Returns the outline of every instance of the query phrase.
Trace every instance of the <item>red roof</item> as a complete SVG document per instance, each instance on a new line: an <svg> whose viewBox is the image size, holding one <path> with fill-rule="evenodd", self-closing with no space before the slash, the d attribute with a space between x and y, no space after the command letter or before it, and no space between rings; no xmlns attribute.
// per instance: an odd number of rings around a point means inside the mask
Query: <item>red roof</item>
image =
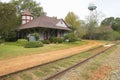
<svg viewBox="0 0 120 80"><path fill-rule="evenodd" d="M51 17L45 16L42 16L38 17L29 22L18 27L18 30L31 28L35 28L39 27L46 28L58 29L65 30L70 30L68 25L67 25L63 19L58 19ZM56 24L60 21L62 20L64 22L67 27L57 26Z"/></svg>

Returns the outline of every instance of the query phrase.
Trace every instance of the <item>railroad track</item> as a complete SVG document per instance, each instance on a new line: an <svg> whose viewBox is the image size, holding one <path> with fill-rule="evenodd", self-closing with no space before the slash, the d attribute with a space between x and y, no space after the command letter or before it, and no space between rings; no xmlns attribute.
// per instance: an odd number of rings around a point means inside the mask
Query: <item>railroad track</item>
<svg viewBox="0 0 120 80"><path fill-rule="evenodd" d="M76 54L66 57L53 61L39 65L32 67L22 70L11 73L4 75L0 76L0 79L1 80L1 78L3 78L10 75L14 75L14 74L18 73L32 69L38 67L49 64L56 62L60 60L66 59L76 55L77 55L79 54ZM88 50L82 52L82 53L94 50L95 49L97 49L103 46L101 45L99 46L98 46L94 48L92 48Z"/></svg>
<svg viewBox="0 0 120 80"><path fill-rule="evenodd" d="M99 47L97 48L102 50L100 51L99 51L94 55L93 55L82 61L70 67L59 72L53 75L48 77L49 78L43 79L46 80L55 80L66 73L70 70L82 65L83 64L84 64L90 60L101 54L102 54L106 51L119 44L120 42L116 42L115 44L107 47L101 48L103 47ZM96 47L95 49L97 49ZM93 48L92 50L94 50Z"/></svg>
<svg viewBox="0 0 120 80"><path fill-rule="evenodd" d="M44 79L45 80L55 80L53 79L63 74L72 69L81 65L85 63L91 59L101 54L111 48L117 45L119 42L116 43L116 44L110 47L104 47L103 49L103 46L99 46L95 48L90 49L86 51L83 52L95 51L97 53L92 56L84 60L83 61L76 64L70 67L55 74L49 77ZM76 53L75 55L74 55L60 59L55 61L44 64L32 67L33 68L30 68L16 72L12 73L2 76L0 76L0 80L1 80L1 78L4 80L6 79L3 79L7 76L11 75L22 72L22 71L26 71L31 69L34 68L39 67L44 65L53 63L57 61L71 57L77 55Z"/></svg>

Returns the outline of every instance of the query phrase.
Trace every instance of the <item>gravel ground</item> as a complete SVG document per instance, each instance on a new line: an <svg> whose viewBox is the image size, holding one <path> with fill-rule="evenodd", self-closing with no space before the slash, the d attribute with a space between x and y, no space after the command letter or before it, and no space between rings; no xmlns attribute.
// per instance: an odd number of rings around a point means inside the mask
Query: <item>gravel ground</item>
<svg viewBox="0 0 120 80"><path fill-rule="evenodd" d="M109 58L109 62L107 59L106 61L108 64L109 65L113 68L112 69L108 76L105 76L107 77L103 80L120 80L120 44L117 49L113 52L115 54L111 54Z"/></svg>
<svg viewBox="0 0 120 80"><path fill-rule="evenodd" d="M120 46L119 44L116 48L110 51L106 52L106 54L101 54L103 55L98 56L95 58L89 61L83 65L79 67L78 67L75 69L73 69L61 76L56 78L56 79L53 80L120 80ZM93 78L90 77L94 76L93 77Z"/></svg>

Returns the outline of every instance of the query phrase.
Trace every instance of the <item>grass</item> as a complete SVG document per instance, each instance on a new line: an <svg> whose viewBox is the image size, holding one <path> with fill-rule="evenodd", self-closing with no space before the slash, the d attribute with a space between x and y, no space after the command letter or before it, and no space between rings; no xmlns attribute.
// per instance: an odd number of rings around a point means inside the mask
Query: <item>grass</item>
<svg viewBox="0 0 120 80"><path fill-rule="evenodd" d="M46 76L46 74L40 71L34 71L33 74L35 74L37 77Z"/></svg>
<svg viewBox="0 0 120 80"><path fill-rule="evenodd" d="M5 79L2 80L16 80L13 76L9 76Z"/></svg>
<svg viewBox="0 0 120 80"><path fill-rule="evenodd" d="M116 47L113 48L105 52L93 60L92 61L89 65L88 63L84 70L85 71L81 73L81 78L82 76L83 80L89 80L89 77L92 75L90 73L95 71L96 70L101 66L102 66L102 65L107 58L116 48Z"/></svg>
<svg viewBox="0 0 120 80"><path fill-rule="evenodd" d="M89 43L86 41L78 41L76 42L68 43L56 44L44 45L44 47L36 48L32 48L28 49L30 48L24 48L23 46L19 46L14 42L9 43L11 42L9 42L2 44L0 44L0 60L5 59L11 58L19 56L29 55L34 54L38 54L46 52L58 50L63 49L69 48L82 45Z"/></svg>
<svg viewBox="0 0 120 80"><path fill-rule="evenodd" d="M99 67L101 62L96 60L92 63L91 62L91 66L90 64L87 70L91 70L91 71L95 70Z"/></svg>
<svg viewBox="0 0 120 80"><path fill-rule="evenodd" d="M34 74L40 78L40 79L53 74L66 68L70 67L70 66L75 64L79 62L82 58L86 58L90 56L91 55L93 54L91 53L87 52L85 53L81 53L66 59L63 59L53 63L44 65L39 67L38 69L32 69L34 70L33 73Z"/></svg>
<svg viewBox="0 0 120 80"><path fill-rule="evenodd" d="M84 72L81 74L84 79L84 80L88 80L90 76L87 74L85 73L87 72Z"/></svg>
<svg viewBox="0 0 120 80"><path fill-rule="evenodd" d="M53 63L48 64L34 68L31 70L30 71L36 76L40 79L44 79L46 77L54 74L59 71L64 70L64 69L69 67L88 57L92 55L94 55L92 51L88 51L90 52L84 52L73 56L66 59L64 59L57 61ZM112 50L108 51L104 54L102 54L100 58L97 60L96 60L86 67L84 71L82 72L84 73L80 73L82 77L84 77L85 80L87 80L89 78L89 74L87 74L91 71L95 70L101 65L101 61L98 61L102 59L103 61L105 57L106 59L106 56L110 54L109 52L111 52L113 49ZM28 80L30 79L27 79L27 78L32 77L25 72L27 71L24 71L24 74L22 73L17 74L20 75L20 76L22 79L23 80L25 79ZM31 79L33 78L30 78Z"/></svg>
<svg viewBox="0 0 120 80"><path fill-rule="evenodd" d="M23 72L20 76L22 80L32 80L32 76L24 73Z"/></svg>

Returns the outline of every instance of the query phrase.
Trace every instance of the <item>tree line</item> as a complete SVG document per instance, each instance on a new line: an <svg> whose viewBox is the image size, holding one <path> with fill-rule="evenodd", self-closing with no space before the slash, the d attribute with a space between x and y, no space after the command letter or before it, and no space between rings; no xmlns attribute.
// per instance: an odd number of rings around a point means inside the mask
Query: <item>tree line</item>
<svg viewBox="0 0 120 80"><path fill-rule="evenodd" d="M43 9L40 5L40 3L35 2L37 1L31 0L12 0L8 3L6 3L0 2L0 36L1 36L6 39L8 39L15 38L11 40L15 40L16 36L15 30L21 23L21 16L22 12L26 9L29 9L30 11L34 16L35 17L37 17L41 15L41 14L44 15L42 14L46 15L46 14Z"/></svg>
<svg viewBox="0 0 120 80"><path fill-rule="evenodd" d="M86 21L80 20L77 15L72 12L69 12L65 18L65 20L71 27L71 33L74 33L78 38L83 39L98 40L120 40L120 19L118 16L117 18L111 17L106 18L102 20L100 24L99 23L99 17L103 16L102 15L97 13L94 14L94 12L91 16L91 14L87 16Z"/></svg>
<svg viewBox="0 0 120 80"><path fill-rule="evenodd" d="M87 16L86 21L82 20L80 20L78 16L73 12L68 12L68 13L64 19L66 23L70 26L71 30L72 31L68 32L80 39L90 39L107 40L119 40L120 38L120 19L119 17L115 18L116 17L111 17L105 18L105 19L101 21L100 25L99 26L99 21L98 17L101 15L94 13L96 14L89 15ZM14 30L21 24L21 14L25 9L29 9L32 14L36 17L43 15L43 14L46 15L46 12L44 12L43 7L39 5L41 4L33 0L12 0L8 3L4 3L0 2L0 36L3 36L5 38L11 37L16 38Z"/></svg>

